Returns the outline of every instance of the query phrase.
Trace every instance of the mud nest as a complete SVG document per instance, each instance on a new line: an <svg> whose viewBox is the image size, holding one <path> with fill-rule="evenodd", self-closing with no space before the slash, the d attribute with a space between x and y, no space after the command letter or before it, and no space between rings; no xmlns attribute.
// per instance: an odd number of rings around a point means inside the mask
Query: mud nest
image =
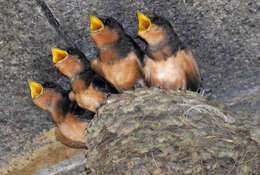
<svg viewBox="0 0 260 175"><path fill-rule="evenodd" d="M87 161L87 174L95 175L124 174L144 175L188 174L260 174L260 151L258 143L252 139L249 131L241 127L240 117L233 116L212 105L206 100L197 94L189 91L184 92L168 91L153 88L151 89L139 89L118 95L112 95L107 101L106 105L100 108L98 112L87 131L87 142L88 149L86 155Z"/></svg>

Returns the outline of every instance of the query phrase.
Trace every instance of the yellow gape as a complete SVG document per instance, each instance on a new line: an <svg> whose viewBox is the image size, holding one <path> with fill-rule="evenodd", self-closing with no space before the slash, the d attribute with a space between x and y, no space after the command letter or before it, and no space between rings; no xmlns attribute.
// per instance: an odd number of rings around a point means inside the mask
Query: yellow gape
<svg viewBox="0 0 260 175"><path fill-rule="evenodd" d="M32 99L33 99L38 96L42 94L43 90L43 89L42 85L36 82L29 80L28 81L30 87Z"/></svg>
<svg viewBox="0 0 260 175"><path fill-rule="evenodd" d="M53 59L53 63L55 64L60 61L64 59L68 56L68 53L66 51L56 48L51 48Z"/></svg>
<svg viewBox="0 0 260 175"><path fill-rule="evenodd" d="M139 12L137 12L139 24L139 30L138 32L139 34L143 32L148 31L151 25L152 24L150 19L146 16L143 14Z"/></svg>
<svg viewBox="0 0 260 175"><path fill-rule="evenodd" d="M94 16L90 15L89 14L90 22L90 26L91 32L96 32L102 30L104 27L104 25L102 21L98 18Z"/></svg>

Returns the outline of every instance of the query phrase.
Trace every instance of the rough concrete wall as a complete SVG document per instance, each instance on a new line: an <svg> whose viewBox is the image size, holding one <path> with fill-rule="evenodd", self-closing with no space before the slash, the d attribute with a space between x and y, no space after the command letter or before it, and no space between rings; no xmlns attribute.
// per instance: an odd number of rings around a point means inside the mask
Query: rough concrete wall
<svg viewBox="0 0 260 175"><path fill-rule="evenodd" d="M41 12L35 1L13 1L1 1L0 20L1 21L0 34L1 41L0 48L1 57L0 66L1 75L0 87L0 136L1 140L0 145L0 167L6 162L19 153L22 152L26 143L30 142L41 133L55 126L54 125L50 117L45 113L34 107L31 99L27 81L28 79L41 80L47 79L58 80L59 76L52 67L50 56L49 47L55 45L66 46L60 37L56 34L54 29L50 26Z"/></svg>
<svg viewBox="0 0 260 175"><path fill-rule="evenodd" d="M95 13L112 16L119 20L130 35L136 37L137 21L136 12L140 11L144 13L153 12L166 17L172 24L183 42L191 47L202 73L204 87L206 91L205 96L215 103L221 103L223 107L238 113L242 116L248 126L254 125L259 127L260 119L260 78L260 34L259 30L260 26L259 1L255 0L244 1L240 0L174 0L170 1L152 0L145 1L91 0L41 0L47 4L60 24L62 30L72 42L64 41L64 36L59 35L49 22L38 4L40 0L30 1L15 0L7 1L1 0L0 21L0 87L0 167L18 154L24 151L24 145L40 135L54 126L51 117L46 113L36 108L31 101L29 89L26 80L31 79L38 81L57 81L68 89L68 81L55 70L51 61L50 46L65 48L73 45L82 49L89 59L93 58L96 51L93 43L89 37L89 26L88 13ZM140 45L144 44L137 40Z"/></svg>

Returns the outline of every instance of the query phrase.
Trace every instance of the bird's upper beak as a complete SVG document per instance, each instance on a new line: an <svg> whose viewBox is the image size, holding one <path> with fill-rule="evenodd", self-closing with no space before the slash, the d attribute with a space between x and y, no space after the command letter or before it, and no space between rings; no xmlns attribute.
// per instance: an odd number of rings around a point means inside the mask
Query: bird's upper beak
<svg viewBox="0 0 260 175"><path fill-rule="evenodd" d="M68 54L69 55L66 51L56 48L51 48L53 59L53 63L55 64L60 61L66 58L67 58Z"/></svg>
<svg viewBox="0 0 260 175"><path fill-rule="evenodd" d="M36 99L34 98L42 94L43 93L43 89L42 85L36 82L29 80L28 81L30 87L32 99Z"/></svg>
<svg viewBox="0 0 260 175"><path fill-rule="evenodd" d="M104 24L103 23L100 19L95 16L91 15L89 15L90 21L90 26L91 32L94 32L102 30L104 28Z"/></svg>
<svg viewBox="0 0 260 175"><path fill-rule="evenodd" d="M137 12L139 24L139 29L138 34L142 33L149 30L151 25L152 24L150 19L145 15L139 12Z"/></svg>

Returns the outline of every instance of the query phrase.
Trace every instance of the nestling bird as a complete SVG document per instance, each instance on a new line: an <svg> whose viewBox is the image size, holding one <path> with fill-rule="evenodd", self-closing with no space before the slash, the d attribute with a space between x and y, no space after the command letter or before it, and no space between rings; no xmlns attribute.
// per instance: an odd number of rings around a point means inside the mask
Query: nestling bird
<svg viewBox="0 0 260 175"><path fill-rule="evenodd" d="M141 69L141 65L143 61L143 54L138 45L133 41L131 37L126 34L120 23L111 17L98 17L90 15L90 23L91 33L90 35L93 40L98 48L99 54L98 58L94 59L91 64L93 69L116 87L120 91L132 89L135 87L143 87L145 84L143 77L143 74Z"/></svg>
<svg viewBox="0 0 260 175"><path fill-rule="evenodd" d="M91 69L90 63L88 61L85 57L84 54L79 51L75 50L70 50L70 55L67 51L55 48L52 48L53 62L55 66L60 72L71 80L72 91L69 95L70 99L77 102L79 106L83 108L91 111L96 112L99 107L103 104L109 94L118 93L114 86L107 81L101 76Z"/></svg>
<svg viewBox="0 0 260 175"><path fill-rule="evenodd" d="M62 142L62 143L71 147L78 148L85 148L85 130L87 129L89 124L89 120L85 120L93 117L94 113L87 111L87 115L85 119L78 118L77 115L80 111L78 107L75 107L76 103L69 100L68 93L56 84L52 83L46 83L42 85L39 83L28 80L31 92L32 99L35 105L43 110L48 112L52 115L53 119L57 126L56 132L56 138Z"/></svg>
<svg viewBox="0 0 260 175"><path fill-rule="evenodd" d="M184 90L189 89L187 90L197 91L200 85L200 74L195 60L190 49L184 46L173 29L171 25L165 18L158 16L147 16L141 13L137 13L139 22L139 28L138 35L145 41L147 45L145 53L143 70L146 81L152 86L158 87L162 88L166 90Z"/></svg>

